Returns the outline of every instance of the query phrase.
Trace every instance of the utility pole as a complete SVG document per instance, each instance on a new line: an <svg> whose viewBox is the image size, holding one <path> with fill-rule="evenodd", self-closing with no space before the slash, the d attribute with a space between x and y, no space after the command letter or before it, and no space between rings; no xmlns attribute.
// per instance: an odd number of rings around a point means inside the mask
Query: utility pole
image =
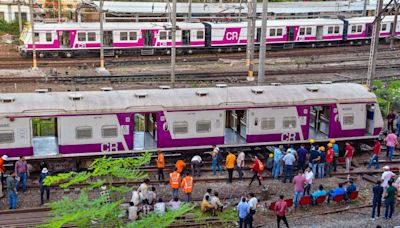
<svg viewBox="0 0 400 228"><path fill-rule="evenodd" d="M395 12L393 24L393 28L392 29L391 34L390 49L393 49L394 47L394 42L396 38L397 19L398 17L400 5L397 1L397 0L394 1Z"/></svg>
<svg viewBox="0 0 400 228"><path fill-rule="evenodd" d="M33 63L32 68L33 70L37 70L38 69L37 64L36 53L35 36L34 22L33 5L33 0L29 0L30 15L31 23L31 28L32 46L32 51Z"/></svg>
<svg viewBox="0 0 400 228"><path fill-rule="evenodd" d="M260 41L259 60L258 80L258 85L260 86L264 84L265 82L265 66L266 46L266 38L267 28L268 8L268 0L263 0L262 15L262 19L261 32Z"/></svg>
<svg viewBox="0 0 400 228"><path fill-rule="evenodd" d="M58 0L58 23L62 22L61 21L61 0Z"/></svg>
<svg viewBox="0 0 400 228"><path fill-rule="evenodd" d="M367 5L369 4L369 0L364 0L364 3L362 16L367 16Z"/></svg>
<svg viewBox="0 0 400 228"><path fill-rule="evenodd" d="M22 0L18 0L18 19L19 31L21 35L23 29L22 24L21 8L21 3L20 1Z"/></svg>
<svg viewBox="0 0 400 228"><path fill-rule="evenodd" d="M247 37L246 60L246 64L248 67L248 71L247 80L250 81L254 81L254 62L253 64L254 56L254 47L255 27L256 17L257 1L255 0L248 0L248 13L247 18L248 16Z"/></svg>
<svg viewBox="0 0 400 228"><path fill-rule="evenodd" d="M189 0L188 5L188 14L187 21L190 22L191 22L192 12L192 0Z"/></svg>
<svg viewBox="0 0 400 228"><path fill-rule="evenodd" d="M99 69L100 71L105 69L104 58L104 36L103 23L104 17L103 12L104 0L100 0L100 10L99 14L100 30L100 65Z"/></svg>
<svg viewBox="0 0 400 228"><path fill-rule="evenodd" d="M383 0L377 0L377 3L375 15L375 19L373 29L373 36L371 42L369 59L368 66L367 81L367 85L370 89L371 87L373 78L375 77L376 71L377 52L379 41L379 35L380 35L382 16L381 18L382 12L382 10Z"/></svg>
<svg viewBox="0 0 400 228"><path fill-rule="evenodd" d="M172 24L171 33L172 33L171 52L171 87L174 88L175 86L175 78L176 52L176 6L177 8L176 0L173 0L172 3L173 3L172 8L172 16L171 14L172 20L171 19Z"/></svg>

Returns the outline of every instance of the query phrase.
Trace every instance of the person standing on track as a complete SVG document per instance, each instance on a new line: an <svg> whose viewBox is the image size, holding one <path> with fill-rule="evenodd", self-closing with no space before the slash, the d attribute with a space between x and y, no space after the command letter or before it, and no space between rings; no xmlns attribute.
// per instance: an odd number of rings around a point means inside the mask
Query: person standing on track
<svg viewBox="0 0 400 228"><path fill-rule="evenodd" d="M171 173L170 174L169 182L172 189L172 197L174 198L178 198L179 196L179 189L181 180L180 173L176 171L178 170L175 168L175 171Z"/></svg>
<svg viewBox="0 0 400 228"><path fill-rule="evenodd" d="M44 203L44 194L46 191L46 197L47 201L49 201L50 193L50 186L46 185L44 185L44 181L47 176L50 176L50 173L49 173L47 168L45 167L44 167L41 172L39 179L40 189L41 201L41 205L45 204Z"/></svg>
<svg viewBox="0 0 400 228"><path fill-rule="evenodd" d="M264 166L260 160L259 160L257 156L254 156L253 161L254 161L252 166L251 171L253 172L253 176L250 183L249 184L250 187L251 185L255 179L257 179L259 183L259 187L260 186L262 185L261 180L262 177L261 174L263 172L264 168Z"/></svg>
<svg viewBox="0 0 400 228"><path fill-rule="evenodd" d="M396 117L392 109L387 116L386 118L387 120L387 126L388 132L392 132L394 129L394 121Z"/></svg>
<svg viewBox="0 0 400 228"><path fill-rule="evenodd" d="M346 142L346 151L344 157L345 157L346 165L346 173L349 173L350 171L352 158L354 153L354 149L350 143L348 142Z"/></svg>
<svg viewBox="0 0 400 228"><path fill-rule="evenodd" d="M279 147L275 147L274 152L274 164L272 172L272 176L274 177L274 182L277 182L280 174L281 164L281 160L283 156L283 147L281 144Z"/></svg>
<svg viewBox="0 0 400 228"><path fill-rule="evenodd" d="M15 171L19 179L18 181L17 179L16 186L17 190L19 190L19 183L22 182L22 191L24 192L26 191L26 187L27 179L29 176L29 170L27 162L23 156L21 156L19 160L15 163Z"/></svg>
<svg viewBox="0 0 400 228"><path fill-rule="evenodd" d="M388 183L389 187L386 189L385 202L385 219L391 219L394 212L394 207L396 192L397 192L396 188L392 186L393 182L391 179Z"/></svg>
<svg viewBox="0 0 400 228"><path fill-rule="evenodd" d="M313 173L316 178L317 172L318 163L320 159L320 155L318 150L318 146L312 145L311 149L310 150L309 166L310 166Z"/></svg>
<svg viewBox="0 0 400 228"><path fill-rule="evenodd" d="M285 215L286 214L287 206L287 202L283 200L285 196L281 195L280 194L280 198L275 205L275 207L274 209L276 213L277 219L277 224L278 228L280 228L280 223L282 219L286 226L286 227L290 228Z"/></svg>
<svg viewBox="0 0 400 228"><path fill-rule="evenodd" d="M328 149L326 155L326 164L325 162L326 170L326 175L328 178L332 170L334 158L334 152L332 148L332 143L328 143Z"/></svg>
<svg viewBox="0 0 400 228"><path fill-rule="evenodd" d="M319 149L319 154L320 158L318 166L318 177L319 179L324 178L325 174L325 164L326 160L325 147L321 146Z"/></svg>
<svg viewBox="0 0 400 228"><path fill-rule="evenodd" d="M297 150L298 164L298 168L302 170L303 171L305 171L306 167L306 163L307 157L308 152L307 149L306 149L304 144L301 144L300 148L298 149Z"/></svg>
<svg viewBox="0 0 400 228"><path fill-rule="evenodd" d="M0 198L3 198L4 197L3 190L3 178L6 170L4 166L4 162L8 159L8 156L7 155L3 155L0 159Z"/></svg>
<svg viewBox="0 0 400 228"><path fill-rule="evenodd" d="M239 151L238 154L236 161L236 170L238 173L240 181L244 180L243 179L243 172L242 170L245 166L245 153L243 151Z"/></svg>
<svg viewBox="0 0 400 228"><path fill-rule="evenodd" d="M245 197L242 197L241 201L237 206L238 215L239 219L239 228L246 227L245 220L249 212L249 206L247 202Z"/></svg>
<svg viewBox="0 0 400 228"><path fill-rule="evenodd" d="M310 168L311 167L307 167L304 173L304 176L307 181L307 183L304 189L303 195L310 195L310 191L312 186L313 178L314 180L314 175Z"/></svg>
<svg viewBox="0 0 400 228"><path fill-rule="evenodd" d="M374 161L376 162L376 169L378 169L380 168L379 159L379 154L381 150L381 144L377 138L375 141L375 144L373 148L373 152L368 165L368 169L370 169Z"/></svg>
<svg viewBox="0 0 400 228"><path fill-rule="evenodd" d="M294 187L294 199L293 197L294 208L296 208L298 202L303 195L305 187L304 189L304 187L307 183L307 181L303 174L301 170L298 170L298 175L294 177L293 181Z"/></svg>
<svg viewBox="0 0 400 228"><path fill-rule="evenodd" d="M294 155L293 154L292 150L290 150L288 149L287 153L282 159L284 162L284 177L282 182L285 183L286 183L286 179L288 178L290 183L292 182L293 170L293 166L296 159Z"/></svg>
<svg viewBox="0 0 400 228"><path fill-rule="evenodd" d="M158 180L164 181L165 180L164 173L165 164L164 155L162 151L160 149L158 152L157 160L158 176Z"/></svg>
<svg viewBox="0 0 400 228"><path fill-rule="evenodd" d="M393 131L389 134L387 136L385 139L387 150L387 157L389 161L392 161L394 150L395 148L398 144L397 137L395 133L395 130L391 130Z"/></svg>
<svg viewBox="0 0 400 228"><path fill-rule="evenodd" d="M219 172L222 174L223 172L222 167L219 163L220 157L220 153L219 148L215 145L212 146L213 150L212 152L206 152L206 154L211 154L212 158L212 169L214 177L216 175L216 171L217 167L219 168Z"/></svg>
<svg viewBox="0 0 400 228"><path fill-rule="evenodd" d="M246 227L252 228L253 226L253 217L256 213L257 206L258 202L258 200L255 196L254 193L249 193L249 196L250 198L248 202L249 208L249 213L245 222L246 223Z"/></svg>
<svg viewBox="0 0 400 228"><path fill-rule="evenodd" d="M7 178L6 180L8 196L9 196L9 209L16 209L17 205L17 196L16 181L15 179L17 175L16 174L15 172L12 172Z"/></svg>
<svg viewBox="0 0 400 228"><path fill-rule="evenodd" d="M334 144L332 146L332 148L334 152L333 167L334 168L333 171L336 172L337 170L337 163L340 152L339 149L339 145L337 144L335 139L331 139L330 142L330 143Z"/></svg>
<svg viewBox="0 0 400 228"><path fill-rule="evenodd" d="M200 177L201 176L201 172L202 158L198 155L196 155L192 157L191 162L192 176L198 176Z"/></svg>
<svg viewBox="0 0 400 228"><path fill-rule="evenodd" d="M227 157L226 156L226 161L225 165L228 172L228 183L232 183L233 173L234 167L235 169L236 156L232 153L229 150Z"/></svg>
<svg viewBox="0 0 400 228"><path fill-rule="evenodd" d="M388 185L389 181L396 175L391 171L390 172L390 168L389 166L385 166L383 167L384 171L382 174L381 178L382 182L382 187L386 190L387 187L388 189L389 183Z"/></svg>
<svg viewBox="0 0 400 228"><path fill-rule="evenodd" d="M186 175L182 180L181 184L182 192L186 194L186 202L190 202L192 201L191 192L192 194L193 184L193 177L190 176L190 172L188 171L187 170Z"/></svg>

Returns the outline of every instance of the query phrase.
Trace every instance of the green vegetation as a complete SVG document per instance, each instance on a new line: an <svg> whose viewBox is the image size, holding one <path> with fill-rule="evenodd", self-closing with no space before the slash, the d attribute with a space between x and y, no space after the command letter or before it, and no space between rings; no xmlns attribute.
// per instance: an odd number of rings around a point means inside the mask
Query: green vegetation
<svg viewBox="0 0 400 228"><path fill-rule="evenodd" d="M388 114L388 110L392 109L395 110L400 110L400 80L393 80L385 82L379 80L375 80L374 83L375 88L376 86L375 94L377 95L382 114L384 117Z"/></svg>
<svg viewBox="0 0 400 228"><path fill-rule="evenodd" d="M18 19L11 22L7 22L4 20L0 20L0 35L4 33L4 34L19 35Z"/></svg>

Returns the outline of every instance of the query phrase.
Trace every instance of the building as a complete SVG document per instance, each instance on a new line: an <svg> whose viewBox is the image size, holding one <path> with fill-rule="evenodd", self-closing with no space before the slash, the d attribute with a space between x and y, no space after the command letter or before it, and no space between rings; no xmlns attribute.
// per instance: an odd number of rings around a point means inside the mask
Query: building
<svg viewBox="0 0 400 228"><path fill-rule="evenodd" d="M6 22L10 22L14 20L18 19L18 0L0 0L0 20L5 20ZM29 21L29 13L28 0L21 0L21 16L22 20L27 21Z"/></svg>

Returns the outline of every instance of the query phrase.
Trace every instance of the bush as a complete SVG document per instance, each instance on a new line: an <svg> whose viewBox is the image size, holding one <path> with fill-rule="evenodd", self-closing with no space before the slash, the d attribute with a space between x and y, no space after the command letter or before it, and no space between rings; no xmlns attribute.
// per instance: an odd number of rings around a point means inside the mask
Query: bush
<svg viewBox="0 0 400 228"><path fill-rule="evenodd" d="M15 20L11 22L7 22L4 20L0 20L0 33L7 33L13 35L19 35L19 31L18 20Z"/></svg>

